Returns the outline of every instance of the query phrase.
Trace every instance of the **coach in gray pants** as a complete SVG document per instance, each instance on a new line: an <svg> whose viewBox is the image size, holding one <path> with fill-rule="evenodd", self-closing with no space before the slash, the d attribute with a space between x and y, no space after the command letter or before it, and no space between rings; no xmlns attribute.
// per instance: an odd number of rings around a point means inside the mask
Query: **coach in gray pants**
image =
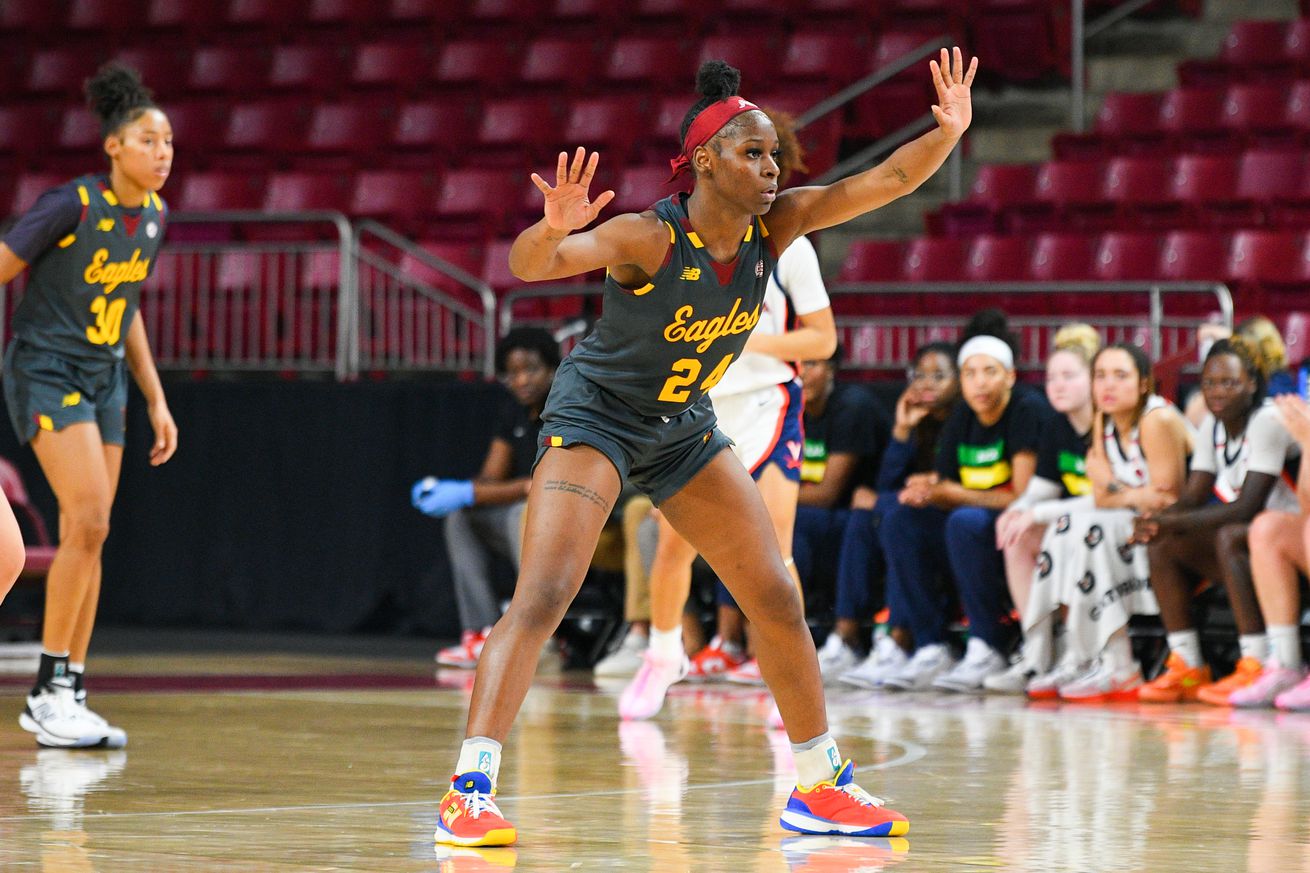
<svg viewBox="0 0 1310 873"><path fill-rule="evenodd" d="M437 652L437 661L448 666L475 668L487 632L500 616L499 599L489 572L492 553L508 558L517 571L521 547L523 515L541 428L540 415L560 360L557 344L549 332L538 328L519 328L504 336L497 350L497 371L514 399L506 401L499 414L491 443L478 476L471 480L442 480L427 476L415 484L411 497L416 508L432 517L445 518L445 540L452 571L462 634L460 643Z"/></svg>

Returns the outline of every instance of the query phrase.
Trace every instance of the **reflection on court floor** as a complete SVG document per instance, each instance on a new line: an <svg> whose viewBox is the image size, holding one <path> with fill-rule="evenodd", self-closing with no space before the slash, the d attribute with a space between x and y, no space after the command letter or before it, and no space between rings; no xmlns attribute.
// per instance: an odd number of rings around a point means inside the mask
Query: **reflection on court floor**
<svg viewBox="0 0 1310 873"><path fill-rule="evenodd" d="M794 779L786 735L764 729L768 699L753 688L675 687L664 713L652 722L620 723L614 713L620 685L597 687L586 674L540 675L506 748L500 806L520 828L520 845L500 850L438 849L431 842L433 816L460 738L472 675L407 660L247 657L172 659L169 683L140 682L156 659L122 657L101 664L98 707L131 732L129 748L119 751L41 750L11 721L0 734L0 869L54 871L493 871L497 870L802 871L1002 869L1044 871L1310 871L1310 716L1186 707L1038 707L1014 699L832 692L829 703L834 734L859 767L861 783L911 816L908 839L870 840L789 836L775 822ZM5 686L10 709L20 708L21 688Z"/></svg>

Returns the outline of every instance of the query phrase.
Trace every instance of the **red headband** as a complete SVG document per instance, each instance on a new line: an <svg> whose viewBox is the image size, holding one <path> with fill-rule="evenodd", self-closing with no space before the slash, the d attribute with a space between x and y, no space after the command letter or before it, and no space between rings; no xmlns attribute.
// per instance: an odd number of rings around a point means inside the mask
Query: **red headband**
<svg viewBox="0 0 1310 873"><path fill-rule="evenodd" d="M703 109L692 122L685 137L681 154L670 161L672 172L668 182L672 182L691 169L691 156L696 148L705 144L717 134L728 122L740 114L758 109L756 105L738 96L734 96L711 104Z"/></svg>

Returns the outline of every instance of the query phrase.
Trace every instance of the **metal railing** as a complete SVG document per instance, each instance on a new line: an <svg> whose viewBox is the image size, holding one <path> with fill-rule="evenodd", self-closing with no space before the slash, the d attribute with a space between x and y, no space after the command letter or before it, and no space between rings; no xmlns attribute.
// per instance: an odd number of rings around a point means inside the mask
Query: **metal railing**
<svg viewBox="0 0 1310 873"><path fill-rule="evenodd" d="M402 235L374 221L363 221L356 226L355 247L357 267L357 305L352 314L352 373L367 370L411 371L415 370L476 371L489 378L494 376L495 317L496 303L491 286L457 266L435 256Z"/></svg>
<svg viewBox="0 0 1310 873"><path fill-rule="evenodd" d="M1041 296L1058 311L1062 304L1072 304L1065 310L1042 315L1022 314L1010 318L1011 327L1019 333L1021 345L1020 366L1025 369L1041 369L1058 328L1075 320L1097 328L1106 342L1124 341L1140 345L1157 361L1195 345L1197 327L1217 320L1231 329L1233 322L1232 292L1222 283L1176 283L1154 282L966 283L940 282L936 283L844 283L829 288L836 316L839 338L845 349L845 366L852 369L891 370L902 368L912 362L913 351L926 342L956 340L970 310L1004 303L1014 308L1015 298ZM1213 302L1213 311L1193 306L1190 314L1165 316L1165 299L1199 295ZM918 311L897 316L859 312L857 297L880 308L910 308ZM945 297L967 298L968 304L952 315L940 313L953 308ZM1134 314L1132 296L1145 305L1135 308L1145 316Z"/></svg>
<svg viewBox="0 0 1310 873"><path fill-rule="evenodd" d="M1072 321L1086 322L1099 329L1106 342L1127 341L1143 346L1156 361L1195 345L1196 328L1215 319L1230 328L1234 320L1231 292L1223 283L1110 283L1078 283L845 283L830 287L839 337L846 351L844 368L871 371L904 369L919 346L931 341L955 341L971 310L998 303L998 297L1079 295L1074 311L1017 315L1009 320L1021 339L1021 368L1042 369L1056 330ZM604 288L601 284L524 287L501 298L497 322L502 332L514 326L539 326L553 331L565 354L593 323ZM1170 316L1165 313L1165 300L1198 295L1213 303L1213 311ZM957 314L940 314L951 307L932 297L937 295L958 298L969 305ZM586 304L582 310L571 314L552 304L574 297ZM877 314L893 307L893 301L916 311L898 315ZM1141 315L1123 311L1133 306L1136 296Z"/></svg>
<svg viewBox="0 0 1310 873"><path fill-rule="evenodd" d="M1071 78L1070 121L1072 130L1078 134L1086 130L1086 40L1093 38L1114 25L1156 1L1154 0L1128 0L1092 22L1085 22L1085 0L1070 0L1071 54Z"/></svg>

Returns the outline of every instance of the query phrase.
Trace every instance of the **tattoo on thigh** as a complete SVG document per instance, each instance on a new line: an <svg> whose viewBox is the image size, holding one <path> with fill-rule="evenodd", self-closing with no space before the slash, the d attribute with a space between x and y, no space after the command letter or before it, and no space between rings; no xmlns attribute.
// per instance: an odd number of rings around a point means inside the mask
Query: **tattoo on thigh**
<svg viewBox="0 0 1310 873"><path fill-rule="evenodd" d="M543 490L550 491L559 491L578 495L595 504L606 512L610 510L610 503L596 491L586 486L562 480L547 480L543 486Z"/></svg>

